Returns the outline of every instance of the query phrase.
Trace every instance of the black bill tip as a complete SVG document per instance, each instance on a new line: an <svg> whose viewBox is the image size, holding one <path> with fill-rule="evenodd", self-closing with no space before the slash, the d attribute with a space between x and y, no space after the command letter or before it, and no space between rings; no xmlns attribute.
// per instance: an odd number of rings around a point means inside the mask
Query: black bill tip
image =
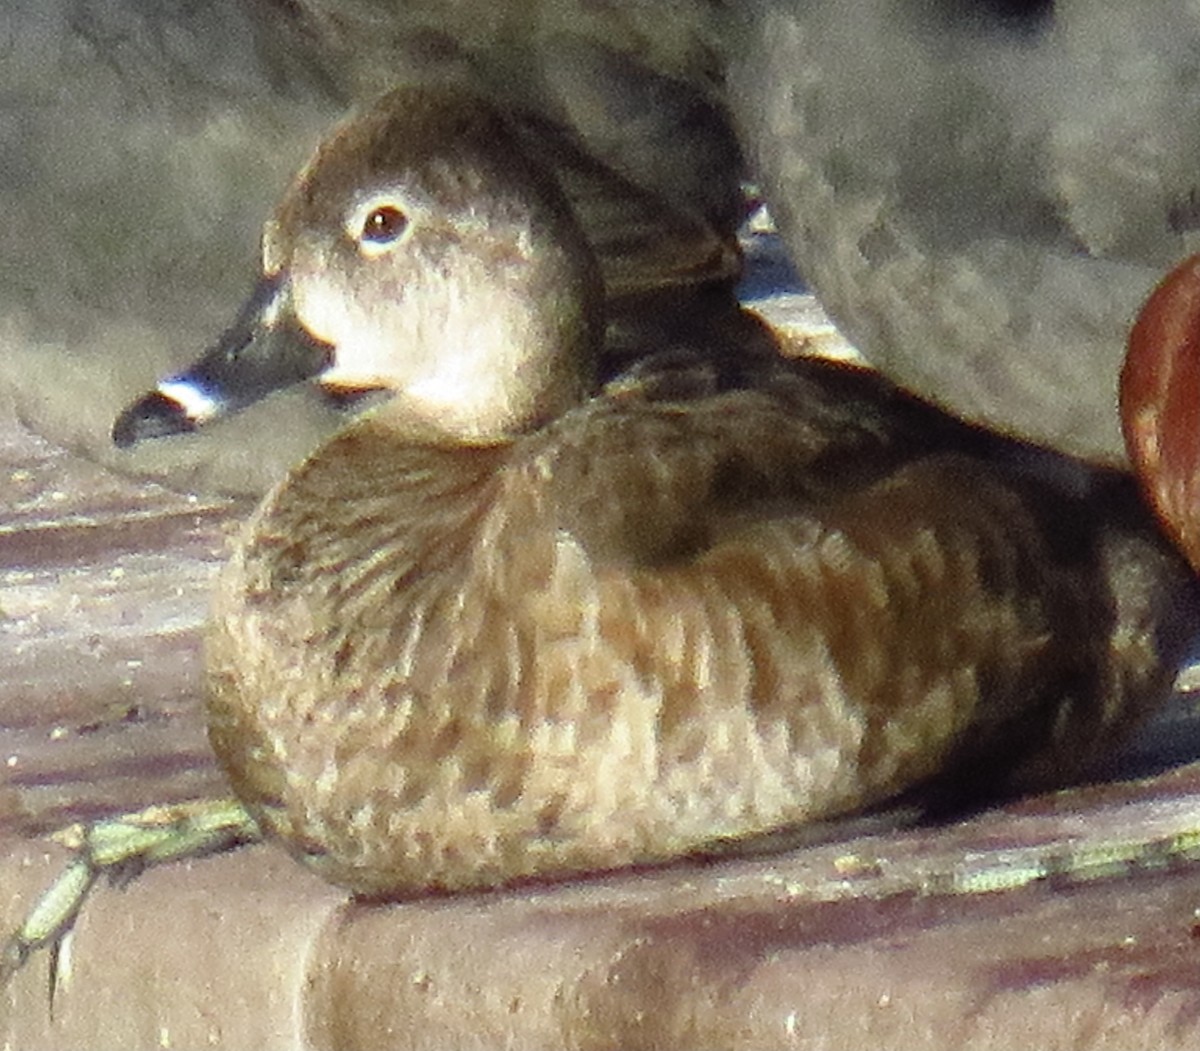
<svg viewBox="0 0 1200 1051"><path fill-rule="evenodd" d="M117 448L128 449L144 440L188 433L196 429L196 423L179 401L159 391L153 391L132 404L117 417L112 430L112 439Z"/></svg>

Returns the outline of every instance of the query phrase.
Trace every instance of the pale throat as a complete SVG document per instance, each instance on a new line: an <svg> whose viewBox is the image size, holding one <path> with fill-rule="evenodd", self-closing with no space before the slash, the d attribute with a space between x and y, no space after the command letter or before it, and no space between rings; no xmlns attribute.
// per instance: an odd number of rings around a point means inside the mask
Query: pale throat
<svg viewBox="0 0 1200 1051"><path fill-rule="evenodd" d="M575 345L578 334L509 289L500 288L488 296L463 297L456 286L443 284L434 295L410 294L408 304L390 304L370 310L356 309L334 290L305 295L297 304L299 320L313 335L336 346L334 361L320 378L323 385L356 388L378 386L392 391L395 397L382 411L389 416L405 415L448 436L474 442L503 440L537 427L579 403L587 386L588 356Z"/></svg>

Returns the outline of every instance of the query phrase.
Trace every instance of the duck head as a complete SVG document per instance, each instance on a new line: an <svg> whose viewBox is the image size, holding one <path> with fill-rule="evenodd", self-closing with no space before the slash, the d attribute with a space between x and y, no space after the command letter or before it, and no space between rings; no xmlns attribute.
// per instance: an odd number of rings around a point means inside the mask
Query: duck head
<svg viewBox="0 0 1200 1051"><path fill-rule="evenodd" d="M536 426L572 407L592 388L603 291L596 263L555 180L519 149L505 120L478 98L464 93L407 88L390 93L336 130L292 183L262 236L262 277L233 325L193 366L165 380L121 414L113 427L114 443L125 448L144 439L182 433L252 404L280 387L312 379L334 394L380 388L393 396L379 411L396 413L411 428L464 441L493 442Z"/></svg>

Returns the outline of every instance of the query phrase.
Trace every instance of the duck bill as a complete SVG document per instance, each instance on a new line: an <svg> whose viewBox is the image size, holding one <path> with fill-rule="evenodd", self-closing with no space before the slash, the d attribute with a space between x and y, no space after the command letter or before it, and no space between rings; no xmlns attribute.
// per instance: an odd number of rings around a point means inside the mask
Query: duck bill
<svg viewBox="0 0 1200 1051"><path fill-rule="evenodd" d="M188 368L159 382L156 388L127 407L113 424L112 439L117 446L125 449L145 440L191 432L216 419L235 413L279 390L318 377L332 362L332 347L316 339L297 322L291 309L289 285L282 274L263 276L235 320L215 344Z"/></svg>

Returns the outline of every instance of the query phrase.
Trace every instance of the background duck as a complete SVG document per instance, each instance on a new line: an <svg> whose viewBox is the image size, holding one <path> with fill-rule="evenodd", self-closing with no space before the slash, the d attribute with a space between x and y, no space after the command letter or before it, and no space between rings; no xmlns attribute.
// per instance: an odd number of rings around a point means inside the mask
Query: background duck
<svg viewBox="0 0 1200 1051"><path fill-rule="evenodd" d="M1197 521L1200 444L1197 440L1197 371L1200 367L1200 256L1193 256L1178 264L1149 296L1132 330L1121 380L1121 408L1123 428L1129 454L1148 498L1165 527L1195 569L1200 573L1200 532Z"/></svg>
<svg viewBox="0 0 1200 1051"><path fill-rule="evenodd" d="M1118 379L1129 325L1150 289L1173 262L1197 248L1200 141L1196 55L1200 53L1200 15L1193 5L1166 2L1011 0L873 0L849 5L832 0L759 0L745 6L749 35L732 57L730 105L794 261L850 340L891 379L965 418L1080 456L1112 464L1125 461L1117 410Z"/></svg>
<svg viewBox="0 0 1200 1051"><path fill-rule="evenodd" d="M593 397L601 321L599 270L558 186L489 107L462 92L410 90L392 94L336 131L291 186L263 234L263 280L242 319L241 361L280 351L333 387L384 386L392 395L294 470L255 513L219 583L209 646L210 737L239 795L269 833L324 876L363 894L393 897L428 888L461 889L667 859L722 841L864 808L931 781L951 795L1054 783L1079 771L1163 698L1191 618L1191 575L1154 529L1123 478L1082 474L1074 496L1039 476L1075 471L1070 462L1028 453L1026 471L995 455L998 441L955 423L866 374L749 352L742 358L652 355ZM113 431L122 444L195 426L231 404L204 363L129 407Z"/></svg>

